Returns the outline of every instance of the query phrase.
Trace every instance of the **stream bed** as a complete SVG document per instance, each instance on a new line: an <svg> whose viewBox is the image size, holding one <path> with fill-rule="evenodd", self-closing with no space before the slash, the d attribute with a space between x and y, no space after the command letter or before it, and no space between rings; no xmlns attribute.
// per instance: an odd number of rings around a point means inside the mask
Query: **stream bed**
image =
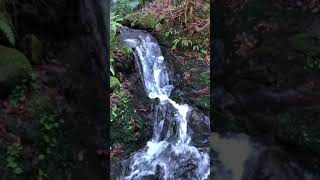
<svg viewBox="0 0 320 180"><path fill-rule="evenodd" d="M172 74L157 42L150 34L142 30L124 29L120 35L120 41L130 48L134 49L135 62L141 78L146 93L153 105L151 115L153 118L153 132L152 139L148 141L145 147L137 152L133 153L130 158L121 162L119 174L115 175L117 180L160 179L169 180L173 179L180 180L178 179L202 180L207 179L210 173L209 144L209 139L210 127L209 118L196 109L187 104L180 104L171 99L170 95L174 87L174 82Z"/></svg>

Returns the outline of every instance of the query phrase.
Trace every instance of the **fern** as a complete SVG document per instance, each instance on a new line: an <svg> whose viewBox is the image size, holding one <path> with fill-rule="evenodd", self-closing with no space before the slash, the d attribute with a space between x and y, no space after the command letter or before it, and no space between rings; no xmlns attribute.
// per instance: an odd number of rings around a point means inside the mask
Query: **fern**
<svg viewBox="0 0 320 180"><path fill-rule="evenodd" d="M0 31L6 38L10 43L13 47L15 44L15 36L14 31L9 19L2 14L1 13L0 11Z"/></svg>

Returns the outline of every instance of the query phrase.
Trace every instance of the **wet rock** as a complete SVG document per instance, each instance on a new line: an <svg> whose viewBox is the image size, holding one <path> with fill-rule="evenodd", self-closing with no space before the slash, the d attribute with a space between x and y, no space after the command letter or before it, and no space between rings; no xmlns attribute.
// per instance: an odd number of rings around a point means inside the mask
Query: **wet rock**
<svg viewBox="0 0 320 180"><path fill-rule="evenodd" d="M155 131L158 131L153 133L160 133L160 140L164 140L165 139L170 142L172 142L178 139L177 125L178 125L176 121L175 114L177 113L176 109L171 105L173 104L167 103L161 104L160 100L157 97L153 106L152 110L153 120L156 121L157 125L158 125L163 121L162 131L161 128L160 128ZM160 131L161 129L161 133Z"/></svg>
<svg viewBox="0 0 320 180"><path fill-rule="evenodd" d="M191 135L192 140L192 144L197 147L200 147L209 146L210 126L210 122L208 117L207 117L199 111L194 109L193 109L190 114L190 116L188 122L188 128L187 133Z"/></svg>
<svg viewBox="0 0 320 180"><path fill-rule="evenodd" d="M9 48L2 46L0 46L0 97L2 97L7 96L10 91L25 80L29 79L31 76L32 69L30 64L28 60L22 53L15 49Z"/></svg>

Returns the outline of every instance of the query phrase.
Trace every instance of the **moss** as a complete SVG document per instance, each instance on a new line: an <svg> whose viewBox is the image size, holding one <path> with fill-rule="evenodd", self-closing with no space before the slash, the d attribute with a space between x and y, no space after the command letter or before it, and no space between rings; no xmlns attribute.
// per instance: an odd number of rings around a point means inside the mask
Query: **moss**
<svg viewBox="0 0 320 180"><path fill-rule="evenodd" d="M116 86L117 88L120 84L120 82L116 77L110 76L110 86L113 90Z"/></svg>
<svg viewBox="0 0 320 180"><path fill-rule="evenodd" d="M126 25L136 27L140 29L148 30L152 30L155 28L159 21L159 19L156 15L156 14L149 12L144 12L142 13L138 13L130 14L124 17L124 19L123 23Z"/></svg>
<svg viewBox="0 0 320 180"><path fill-rule="evenodd" d="M120 87L121 88L116 88L113 94L117 97L115 102L111 104L111 126L110 141L113 147L119 144L123 145L123 149L124 151L122 155L126 156L142 147L149 138L148 135L148 130L146 122L142 119L140 115L135 108L134 102L133 100L124 89Z"/></svg>
<svg viewBox="0 0 320 180"><path fill-rule="evenodd" d="M30 79L31 77L32 68L28 60L22 53L17 50L12 48L8 48L0 45L0 75L1 73L0 80L0 95L7 95L16 85L21 84L23 80Z"/></svg>

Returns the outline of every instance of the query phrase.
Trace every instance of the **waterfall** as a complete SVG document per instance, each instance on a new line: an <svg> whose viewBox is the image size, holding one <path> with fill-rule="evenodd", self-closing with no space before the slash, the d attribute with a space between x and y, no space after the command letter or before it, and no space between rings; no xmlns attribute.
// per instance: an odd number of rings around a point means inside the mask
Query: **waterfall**
<svg viewBox="0 0 320 180"><path fill-rule="evenodd" d="M138 30L125 30L120 34L121 41L131 48L133 48L137 66L143 82L145 91L150 99L159 99L159 103L156 107L153 115L154 119L153 134L152 139L147 142L145 148L133 155L130 162L128 171L123 173L118 179L132 180L138 180L146 178L156 179L154 177L160 177L165 180L177 180L181 179L196 180L201 180L205 179L209 176L210 168L209 156L207 150L203 149L198 149L190 144L191 136L187 134L188 124L188 115L192 109L188 104L179 104L170 98L170 94L174 87L170 78L170 71L166 64L160 48L156 40L150 35L144 31Z"/></svg>

